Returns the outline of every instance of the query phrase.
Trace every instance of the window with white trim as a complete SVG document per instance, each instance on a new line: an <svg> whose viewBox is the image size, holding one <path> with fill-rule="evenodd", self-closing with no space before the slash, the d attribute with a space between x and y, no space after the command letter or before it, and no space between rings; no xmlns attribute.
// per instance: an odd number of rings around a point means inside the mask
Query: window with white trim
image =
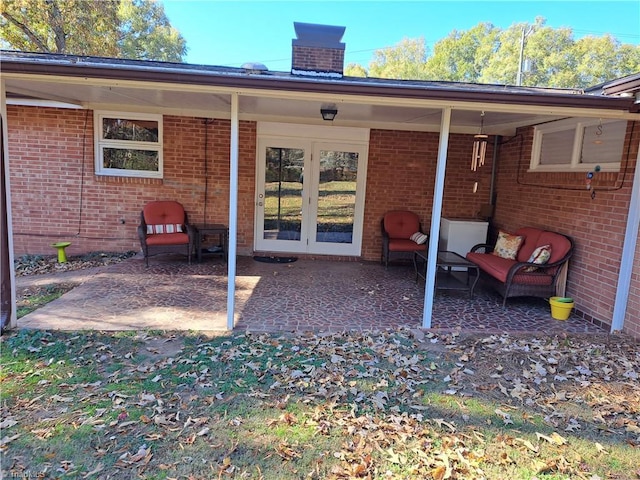
<svg viewBox="0 0 640 480"><path fill-rule="evenodd" d="M619 171L623 152L627 123L623 120L607 120L576 118L547 123L535 127L530 169L537 171L592 171L598 165L601 171Z"/></svg>
<svg viewBox="0 0 640 480"><path fill-rule="evenodd" d="M118 112L95 112L94 118L96 175L154 178L162 178L163 173L162 150L162 115Z"/></svg>

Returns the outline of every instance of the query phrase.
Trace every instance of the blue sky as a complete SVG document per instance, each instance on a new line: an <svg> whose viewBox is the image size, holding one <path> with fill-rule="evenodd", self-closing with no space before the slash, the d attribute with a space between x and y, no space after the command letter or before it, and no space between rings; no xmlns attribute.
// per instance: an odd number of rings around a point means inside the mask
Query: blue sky
<svg viewBox="0 0 640 480"><path fill-rule="evenodd" d="M171 22L187 40L188 54L185 60L189 63L237 67L246 62L263 62L270 70L289 71L291 64L291 41L295 36L293 22L302 22L344 26L345 62L367 66L375 49L397 45L402 39L423 37L430 48L453 30L467 30L481 22L489 22L502 29L521 22L533 23L538 16L544 17L551 28L571 27L576 39L588 35L600 36L609 33L623 43L640 44L640 2L636 0L610 1L565 1L539 0L535 2L521 1L306 1L273 1L163 0L165 11Z"/></svg>

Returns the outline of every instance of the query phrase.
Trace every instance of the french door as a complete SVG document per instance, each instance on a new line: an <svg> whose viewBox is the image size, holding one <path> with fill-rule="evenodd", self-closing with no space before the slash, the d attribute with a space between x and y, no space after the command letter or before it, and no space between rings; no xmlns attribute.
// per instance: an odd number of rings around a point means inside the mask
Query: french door
<svg viewBox="0 0 640 480"><path fill-rule="evenodd" d="M256 250L263 251L341 255L360 255L361 248L366 168L367 145L342 141L313 140L290 137L260 137L258 143L258 172L256 210Z"/></svg>

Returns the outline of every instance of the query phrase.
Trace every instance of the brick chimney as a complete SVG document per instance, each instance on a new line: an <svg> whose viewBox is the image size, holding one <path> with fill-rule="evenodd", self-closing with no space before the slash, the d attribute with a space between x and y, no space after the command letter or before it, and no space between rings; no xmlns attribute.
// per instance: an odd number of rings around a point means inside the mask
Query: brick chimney
<svg viewBox="0 0 640 480"><path fill-rule="evenodd" d="M345 43L340 43L346 27L331 26L305 23L293 22L297 38L292 40L292 66L291 73L297 75L342 78L344 69L344 57Z"/></svg>

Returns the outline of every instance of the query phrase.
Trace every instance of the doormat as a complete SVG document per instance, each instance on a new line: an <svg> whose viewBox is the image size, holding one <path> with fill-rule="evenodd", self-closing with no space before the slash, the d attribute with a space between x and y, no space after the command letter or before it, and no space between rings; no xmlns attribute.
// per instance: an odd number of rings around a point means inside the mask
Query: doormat
<svg viewBox="0 0 640 480"><path fill-rule="evenodd" d="M254 256L253 259L260 262L267 263L291 263L297 261L297 257L284 257L264 256Z"/></svg>

